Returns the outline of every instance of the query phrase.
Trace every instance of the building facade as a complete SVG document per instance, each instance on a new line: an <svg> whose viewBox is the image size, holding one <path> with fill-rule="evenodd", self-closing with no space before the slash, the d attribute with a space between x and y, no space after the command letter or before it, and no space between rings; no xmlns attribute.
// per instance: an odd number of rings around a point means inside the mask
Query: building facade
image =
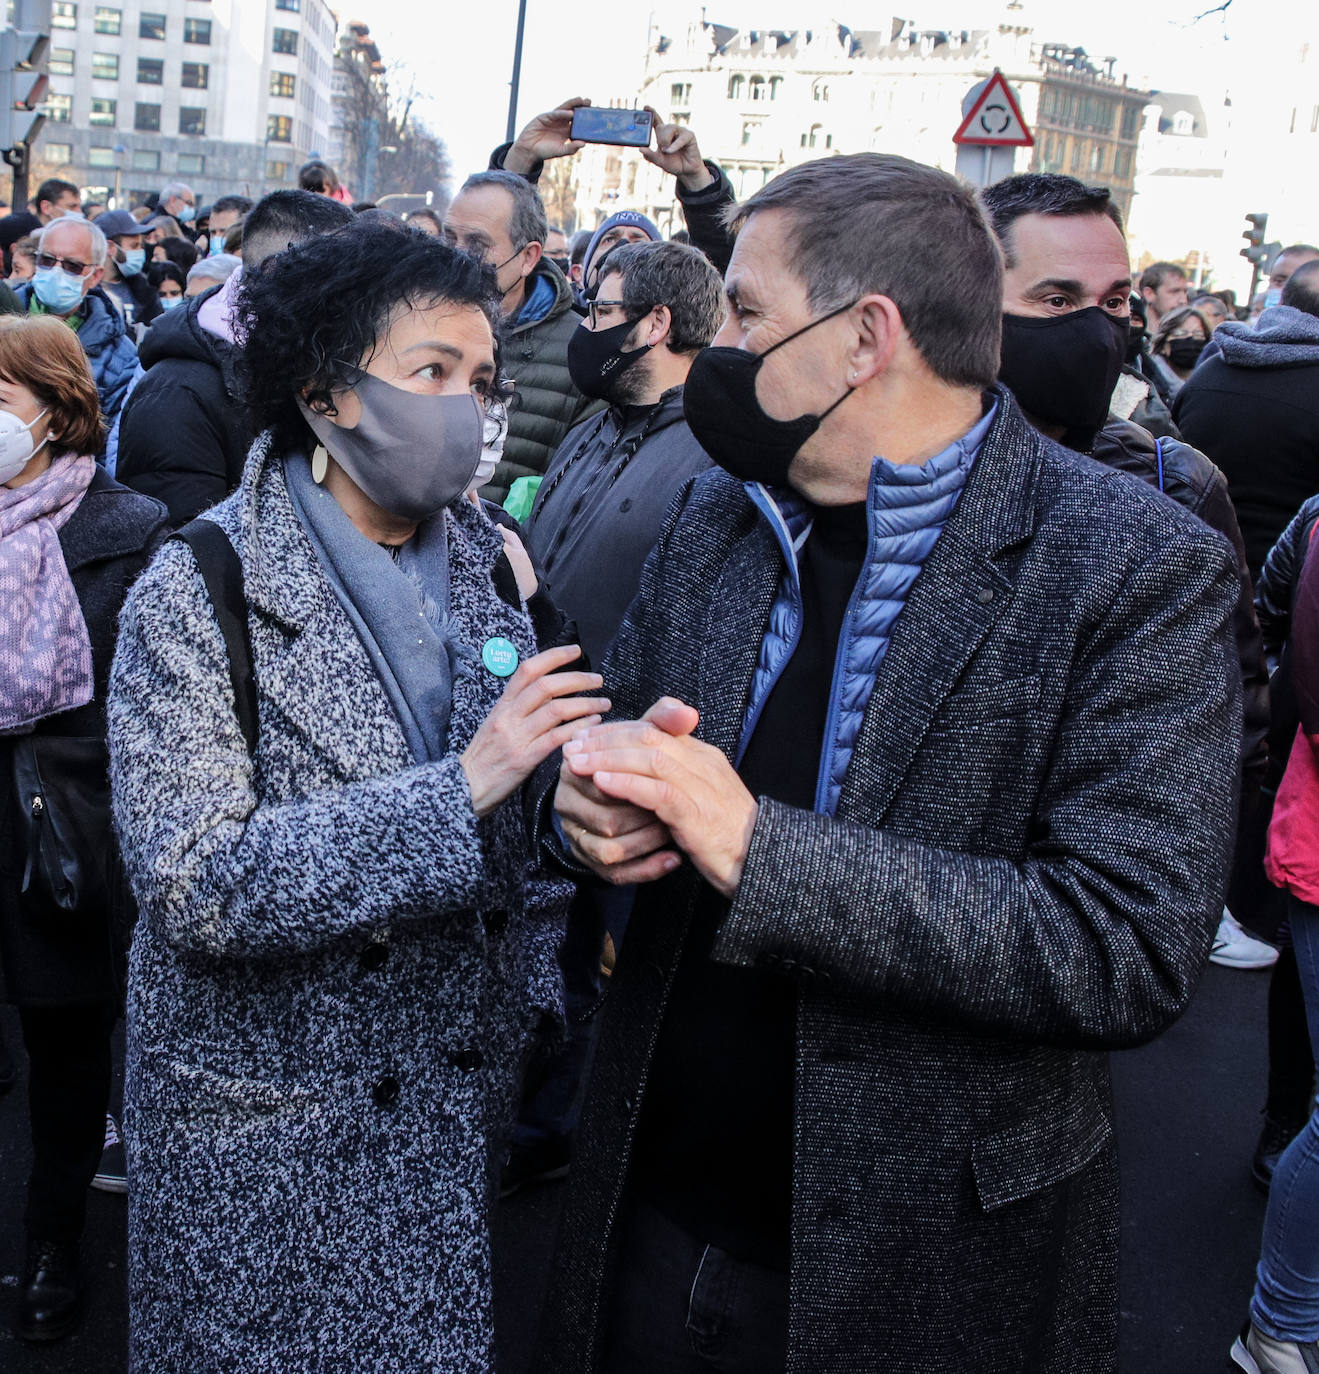
<svg viewBox="0 0 1319 1374"><path fill-rule="evenodd" d="M323 0L114 0L54 0L45 129L34 150L33 186L44 176L60 176L100 199L114 197L120 206L135 204L170 180L183 180L193 187L201 204L227 192L258 196L291 181L299 164L327 143L337 20Z"/></svg>
<svg viewBox="0 0 1319 1374"><path fill-rule="evenodd" d="M648 104L695 129L704 155L723 165L740 197L750 194L786 167L820 156L874 150L897 153L952 171L959 165L952 136L961 121L963 100L972 87L1000 69L1017 92L1027 124L1035 130L1035 147L1017 149L1010 170L1064 170L1108 186L1125 214L1134 191L1135 155L1149 94L1129 87L1112 60L1096 63L1078 49L1038 42L1018 6L1010 3L995 26L973 31L923 28L897 17L877 28L854 29L833 20L797 29L736 29L699 19L675 39L652 28L641 91L611 103ZM643 209L666 231L682 226L671 179L627 151L592 147L577 157L577 224L590 227L617 208Z"/></svg>

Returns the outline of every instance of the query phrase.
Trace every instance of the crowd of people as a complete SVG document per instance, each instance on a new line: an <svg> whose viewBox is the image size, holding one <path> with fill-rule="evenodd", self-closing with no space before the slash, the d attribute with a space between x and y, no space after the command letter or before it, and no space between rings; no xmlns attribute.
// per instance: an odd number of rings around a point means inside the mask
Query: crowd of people
<svg viewBox="0 0 1319 1374"><path fill-rule="evenodd" d="M7 283L0 296L0 972L21 1023L32 1147L18 1334L55 1341L79 1322L87 1188L127 1193L131 1370L493 1369L489 1217L500 1195L568 1178L535 1368L574 1374L713 1369L1108 1374L1117 1368L1117 1174L1107 1054L1154 1038L1187 1008L1206 960L1269 971L1269 1072L1253 1178L1270 1195L1256 1287L1230 1359L1253 1374L1319 1371L1319 1125L1313 1114L1319 1003L1319 461L1319 248L1286 248L1256 309L1158 262L1136 275L1110 193L1061 174L1018 174L980 191L898 155L843 155L788 168L742 204L688 127L661 119L643 156L673 177L687 228L669 238L631 209L570 235L549 225L537 185L546 161L575 155L571 101L532 120L440 209L398 215L353 201L331 167L309 163L297 188L203 205L178 181L136 210L80 205L75 186L52 180L0 227ZM126 1021L124 1108L111 1113L112 1035ZM18 1079L18 1047L0 1048L0 1091Z"/></svg>

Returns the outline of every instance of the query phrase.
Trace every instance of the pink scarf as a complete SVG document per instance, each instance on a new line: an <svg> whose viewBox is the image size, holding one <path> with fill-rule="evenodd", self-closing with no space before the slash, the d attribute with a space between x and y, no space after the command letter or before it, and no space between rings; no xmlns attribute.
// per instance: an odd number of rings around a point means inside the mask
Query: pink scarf
<svg viewBox="0 0 1319 1374"><path fill-rule="evenodd" d="M0 485L0 734L24 733L45 716L82 706L92 699L94 686L89 632L59 544L58 530L71 518L86 492L96 469L93 458L68 455L56 459L45 473L26 485L12 489Z"/></svg>

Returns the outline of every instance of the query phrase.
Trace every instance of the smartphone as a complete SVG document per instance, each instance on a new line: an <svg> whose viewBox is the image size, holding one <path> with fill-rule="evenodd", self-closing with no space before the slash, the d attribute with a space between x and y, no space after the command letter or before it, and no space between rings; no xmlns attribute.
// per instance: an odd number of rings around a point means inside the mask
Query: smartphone
<svg viewBox="0 0 1319 1374"><path fill-rule="evenodd" d="M650 111L581 106L574 109L571 126L571 139L595 143L640 147L648 146L651 138L652 118Z"/></svg>

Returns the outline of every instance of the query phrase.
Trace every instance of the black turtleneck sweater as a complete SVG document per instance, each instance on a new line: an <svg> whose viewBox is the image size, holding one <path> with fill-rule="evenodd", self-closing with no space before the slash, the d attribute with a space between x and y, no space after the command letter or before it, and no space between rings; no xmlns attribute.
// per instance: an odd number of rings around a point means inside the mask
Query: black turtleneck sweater
<svg viewBox="0 0 1319 1374"><path fill-rule="evenodd" d="M717 963L710 957L714 938L729 904L709 887L701 898L679 968L654 1058L633 1155L633 1182L639 1193L694 1236L741 1258L787 1271L789 1254L796 998L792 982L775 974ZM839 508L820 508L799 558L804 618L799 641L765 703L738 770L750 792L807 810L813 809L839 637L846 609L866 555L865 503Z"/></svg>

